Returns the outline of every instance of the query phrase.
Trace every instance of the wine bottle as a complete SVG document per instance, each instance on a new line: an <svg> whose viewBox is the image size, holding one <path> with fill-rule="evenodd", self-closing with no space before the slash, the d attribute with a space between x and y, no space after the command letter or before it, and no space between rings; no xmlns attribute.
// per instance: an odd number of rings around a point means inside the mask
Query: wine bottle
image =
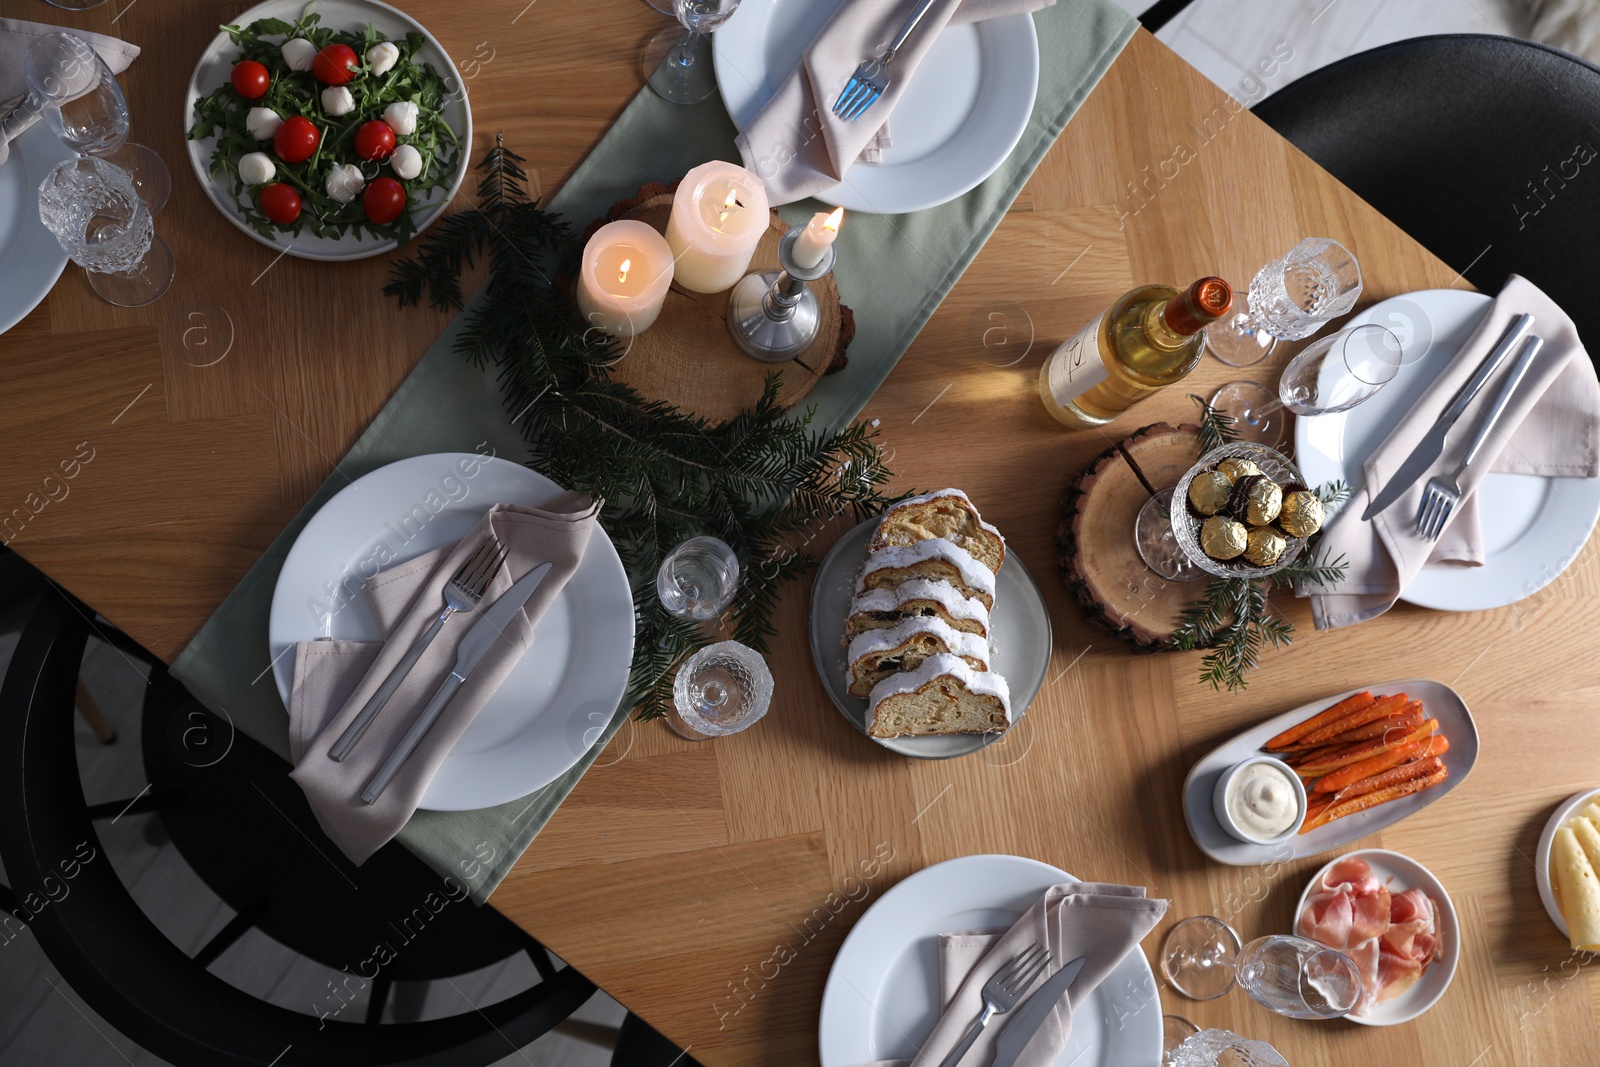
<svg viewBox="0 0 1600 1067"><path fill-rule="evenodd" d="M1187 376L1202 358L1204 326L1228 314L1232 304L1232 288L1224 279L1206 276L1183 291L1164 285L1146 285L1131 290L1054 351L1041 369L1038 391L1046 408L1055 419L1070 428L1089 428L1104 425L1154 392Z"/></svg>

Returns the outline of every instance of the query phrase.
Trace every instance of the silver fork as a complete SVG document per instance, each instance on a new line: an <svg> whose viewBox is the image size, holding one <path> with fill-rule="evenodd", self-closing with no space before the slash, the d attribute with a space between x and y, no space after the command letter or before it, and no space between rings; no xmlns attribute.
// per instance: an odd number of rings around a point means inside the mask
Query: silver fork
<svg viewBox="0 0 1600 1067"><path fill-rule="evenodd" d="M1473 437L1460 464L1450 476L1436 475L1427 482L1415 521L1415 533L1427 540L1436 542L1462 495L1460 478L1474 460L1504 411L1543 343L1541 338L1530 335L1501 386L1487 415Z"/></svg>
<svg viewBox="0 0 1600 1067"><path fill-rule="evenodd" d="M888 67L897 53L936 0L919 0L913 11L886 49L873 58L861 63L844 87L832 108L832 112L847 121L854 122L883 95L890 83Z"/></svg>
<svg viewBox="0 0 1600 1067"><path fill-rule="evenodd" d="M471 613L505 560L507 552L491 535L462 563L446 585L444 592L444 608L369 700L328 752L333 761L343 761L371 724L451 616L456 613Z"/></svg>
<svg viewBox="0 0 1600 1067"><path fill-rule="evenodd" d="M956 1067L978 1038L992 1017L1012 1010L1030 986L1050 962L1050 953L1036 942L1005 964L983 986L981 992L985 1007L960 1042L941 1062L939 1067Z"/></svg>

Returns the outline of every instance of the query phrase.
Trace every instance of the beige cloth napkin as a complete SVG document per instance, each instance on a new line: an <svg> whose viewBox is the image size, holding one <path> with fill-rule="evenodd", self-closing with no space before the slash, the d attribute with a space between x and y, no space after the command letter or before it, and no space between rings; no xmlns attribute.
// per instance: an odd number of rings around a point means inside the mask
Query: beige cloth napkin
<svg viewBox="0 0 1600 1067"><path fill-rule="evenodd" d="M587 496L569 492L539 508L497 504L458 545L429 552L367 580L363 589L386 636L383 643L322 640L298 643L290 709L292 771L328 836L358 865L393 837L410 818L435 772L480 709L513 668L534 637L534 626L577 568L596 523L599 506ZM412 756L375 804L362 803L360 792L453 668L459 643L480 615L475 612L453 616L345 760L334 763L327 751L443 607L443 590L449 579L489 532L508 550L507 560L480 602L484 609L534 566L550 560L555 566L452 699Z"/></svg>
<svg viewBox="0 0 1600 1067"><path fill-rule="evenodd" d="M1365 621L1388 610L1425 563L1481 566L1485 557L1474 489L1490 471L1586 478L1600 477L1600 392L1595 371L1568 315L1528 280L1512 274L1482 322L1454 360L1364 464L1365 483L1328 526L1319 550L1333 559L1342 554L1350 566L1345 580L1331 589L1302 585L1297 592L1310 597L1316 629L1328 629ZM1429 543L1414 532L1413 523L1429 477L1454 471L1521 348L1509 356L1451 430L1440 458L1397 500L1367 523L1360 519L1372 497L1407 458L1519 314L1526 312L1535 318L1530 334L1544 338L1544 345L1483 449L1461 480L1465 495L1438 542Z"/></svg>
<svg viewBox="0 0 1600 1067"><path fill-rule="evenodd" d="M1078 979L1017 1058L1017 1067L1051 1067L1060 1056L1070 1034L1073 1012L1163 917L1169 902L1145 897L1144 887L1070 881L1052 886L1007 932L976 931L945 934L940 937L940 991L945 1013L912 1061L882 1061L870 1067L934 1067L954 1048L983 1009L982 985L1005 964L1034 943L1044 943L1050 952L1052 964L1034 983L1035 989L1061 966L1081 956L1088 956ZM1007 1016L996 1016L963 1059L964 1063L989 1064Z"/></svg>
<svg viewBox="0 0 1600 1067"><path fill-rule="evenodd" d="M890 143L887 122L917 67L945 26L1035 11L1053 4L1056 0L937 0L891 63L892 82L882 97L854 124L831 114L832 105L860 63L878 54L889 43L914 8L913 0L846 0L805 51L799 64L736 140L745 164L765 181L770 202L775 206L799 200L837 185L856 161L879 162Z"/></svg>
<svg viewBox="0 0 1600 1067"><path fill-rule="evenodd" d="M14 106L25 101L29 91L23 59L29 46L35 38L64 28L87 40L115 75L124 72L141 50L136 46L112 37L74 29L0 17L0 166L9 158L9 141L20 135L38 121L40 114L36 108L25 106L8 116Z"/></svg>

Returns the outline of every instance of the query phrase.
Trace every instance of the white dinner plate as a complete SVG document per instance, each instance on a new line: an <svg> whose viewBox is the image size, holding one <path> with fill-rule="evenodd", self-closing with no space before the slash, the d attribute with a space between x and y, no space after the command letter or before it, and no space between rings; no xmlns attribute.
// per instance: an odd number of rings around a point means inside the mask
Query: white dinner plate
<svg viewBox="0 0 1600 1067"><path fill-rule="evenodd" d="M69 260L64 250L39 217L38 188L53 166L76 155L65 146L42 119L10 144L10 157L0 169L0 333L4 333L31 312L46 297Z"/></svg>
<svg viewBox="0 0 1600 1067"><path fill-rule="evenodd" d="M830 970L821 1007L819 1038L821 1067L849 1067L881 1059L912 1058L940 1018L937 935L957 931L1010 928L1051 885L1078 880L1062 870L1035 860L1007 855L974 855L942 862L912 874L885 893L859 919L844 940ZM1124 1067L1159 1064L1162 1044L1162 1009L1152 970L1137 944L1074 1013L1069 1041L1054 1067Z"/></svg>
<svg viewBox="0 0 1600 1067"><path fill-rule="evenodd" d="M990 622L991 670L1006 679L1010 695L1013 727L1020 721L1044 684L1053 646L1051 624L1043 596L1035 580L1014 552L1008 550L998 574ZM879 521L876 517L857 525L837 541L818 569L813 584L810 627L814 666L831 698L846 719L865 735L868 700L848 693L845 628L868 542ZM868 736L879 745L901 755L924 759L945 759L974 753L1006 736L1004 732L880 738Z"/></svg>
<svg viewBox="0 0 1600 1067"><path fill-rule="evenodd" d="M571 768L600 737L622 698L632 657L634 618L630 587L618 554L603 530L596 526L579 567L537 625L532 646L464 732L425 791L420 807L436 810L469 810L507 803L540 788ZM295 643L325 637L354 640L381 640L381 633L360 589L361 581L382 569L371 561L389 555L388 567L463 538L491 506L501 503L538 506L563 491L553 481L517 463L465 453L416 456L375 470L342 489L306 524L285 559L274 593L269 624L270 655L279 692L287 706L293 676ZM333 600L334 589L344 590L342 601Z"/></svg>
<svg viewBox="0 0 1600 1067"><path fill-rule="evenodd" d="M1574 795L1561 804L1551 816L1541 833L1535 856L1536 880L1542 903L1549 917L1564 936L1570 936L1570 932L1555 899L1550 871L1553 841L1556 831L1574 815L1593 801L1600 798L1600 790L1591 789Z"/></svg>
<svg viewBox="0 0 1600 1067"><path fill-rule="evenodd" d="M1216 861L1232 865L1265 865L1313 855L1344 846L1360 838L1379 831L1423 809L1462 783L1474 767L1480 748L1476 725L1463 699L1446 683L1424 679L1404 679L1364 685L1310 702L1272 718L1226 742L1198 761L1187 776L1183 790L1184 816L1191 835L1201 850ZM1378 696L1403 692L1422 703L1425 716L1439 720L1439 729L1451 746L1442 758L1449 775L1442 784L1347 816L1274 845L1249 844L1230 835L1217 819L1212 796L1223 773L1239 762L1263 752L1261 745L1278 734L1364 689Z"/></svg>
<svg viewBox="0 0 1600 1067"><path fill-rule="evenodd" d="M425 37L416 59L433 67L448 85L461 89L445 99L444 118L459 140L459 156L455 173L447 188L434 188L428 197L411 202L418 236L443 213L471 167L472 121L465 83L447 52L424 27L400 10L377 0L317 0L313 10L321 16L320 26L358 32L369 23L390 40L400 40L413 31ZM213 135L202 140L186 140L189 160L200 183L220 212L242 232L261 243L301 258L326 261L354 260L379 255L397 248L397 241L352 232L336 239L320 237L305 229L297 236L280 232L269 240L246 223L224 177L213 178L208 170L216 139ZM184 131L195 125L195 103L229 80L238 50L225 32L219 32L201 55L185 93ZM259 19L271 17L293 21L304 8L304 3L265 0L230 20L230 24L244 26Z"/></svg>
<svg viewBox="0 0 1600 1067"><path fill-rule="evenodd" d="M1375 1006L1364 1016L1348 1015L1343 1017L1349 1021L1368 1026L1389 1026L1407 1022L1423 1014L1441 998L1451 983L1460 959L1460 925L1452 901L1441 883L1427 868L1404 854L1384 849L1356 850L1331 861L1313 875L1302 894L1294 912L1296 925L1312 889L1334 863L1353 857L1365 860L1379 880L1389 884L1392 894L1419 887L1438 905L1436 917L1440 954L1411 986L1391 999Z"/></svg>
<svg viewBox="0 0 1600 1067"><path fill-rule="evenodd" d="M1552 582L1578 557L1600 517L1600 480L1490 472L1477 490L1487 560L1482 567L1425 566L1401 593L1400 600L1436 610L1473 611L1505 606L1526 598ZM1346 413L1296 418L1296 459L1311 486L1342 479L1357 493L1364 484L1363 464L1467 340L1493 302L1487 295L1457 290L1427 290L1380 302L1350 320L1350 325L1373 322L1395 329L1405 347L1404 362L1396 378L1371 398ZM1456 432L1469 433L1470 412L1456 427Z"/></svg>
<svg viewBox="0 0 1600 1067"><path fill-rule="evenodd" d="M843 182L817 196L827 204L879 214L897 214L935 207L968 192L994 172L1016 146L1031 116L1038 85L1039 61L1037 34L1030 14L1019 14L957 26L947 26L914 72L890 119L892 145L879 163L858 163L849 169ZM717 83L724 103L735 125L742 131L798 64L805 49L838 8L842 0L746 0L713 37ZM873 121L871 110L860 121Z"/></svg>

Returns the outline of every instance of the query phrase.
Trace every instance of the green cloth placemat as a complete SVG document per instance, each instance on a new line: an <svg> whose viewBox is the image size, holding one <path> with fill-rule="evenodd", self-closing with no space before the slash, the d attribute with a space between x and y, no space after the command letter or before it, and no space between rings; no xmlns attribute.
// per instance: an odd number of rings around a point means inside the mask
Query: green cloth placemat
<svg viewBox="0 0 1600 1067"><path fill-rule="evenodd" d="M839 429L853 420L992 233L1034 169L1137 27L1134 19L1109 0L1063 0L1034 14L1041 56L1040 82L1033 115L1015 151L987 181L951 203L899 217L853 213L838 239L837 284L857 317L847 369L823 379L804 402L817 410L816 426ZM352 480L392 462L420 454L488 448L515 461L528 453L506 413L493 374L476 370L450 350L465 316L457 316L302 510L271 545L172 665L173 674L207 705L226 713L238 729L288 758L287 715L268 667L268 618L273 590L285 555L309 518ZM713 158L738 161L734 127L717 98L687 108L666 104L647 89L640 92L548 206L579 229L649 180L672 181L694 166ZM602 738L572 770L542 789L508 805L466 812L418 811L398 839L441 874L465 881L478 902L485 901L626 718L619 708ZM780 211L792 223L806 219L822 205L805 200Z"/></svg>

